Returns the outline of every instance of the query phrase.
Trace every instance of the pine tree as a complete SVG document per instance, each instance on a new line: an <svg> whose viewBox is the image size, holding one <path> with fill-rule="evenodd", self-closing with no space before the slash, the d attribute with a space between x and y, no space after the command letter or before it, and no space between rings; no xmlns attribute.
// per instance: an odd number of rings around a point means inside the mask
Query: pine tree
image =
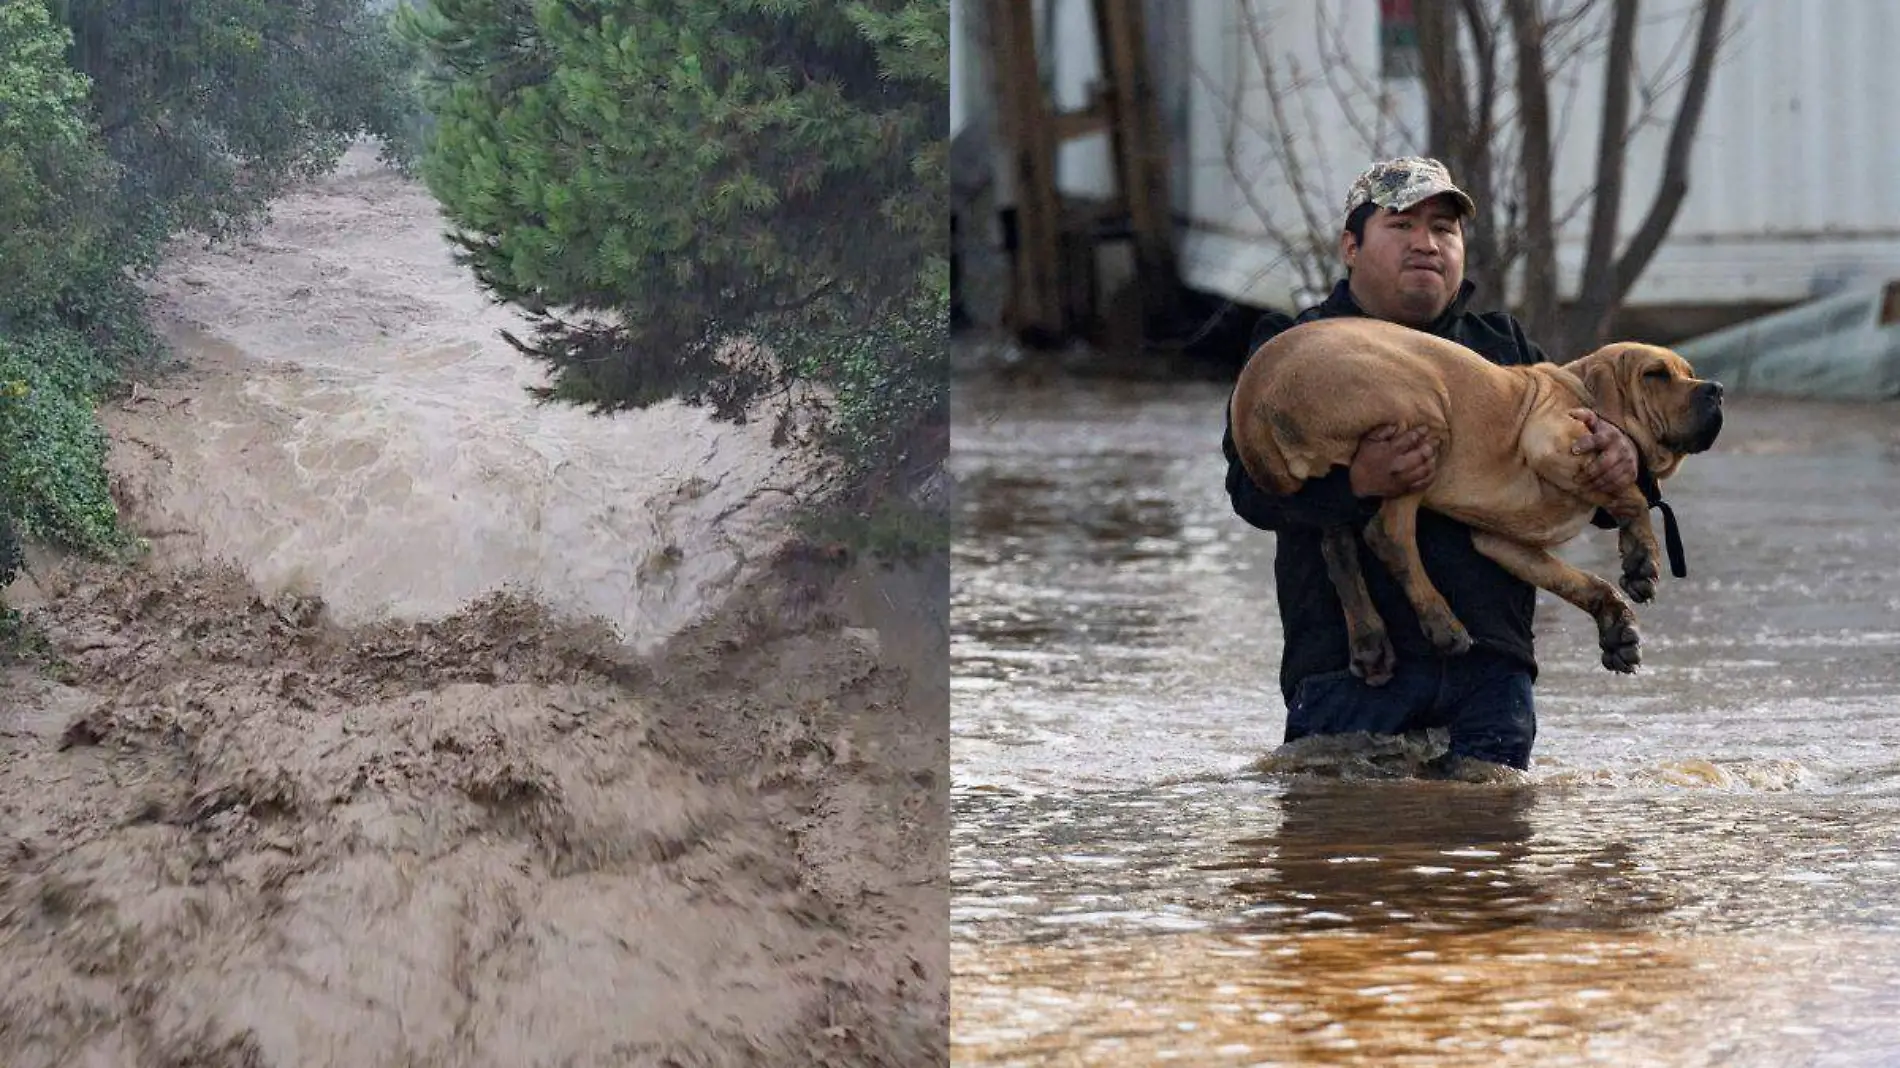
<svg viewBox="0 0 1900 1068"><path fill-rule="evenodd" d="M823 382L839 397L840 427L857 450L874 452L918 422L942 417L946 384L943 327L947 311L947 0L603 0L430 0L407 19L430 64L428 99L437 126L421 171L454 225L452 239L482 285L532 316L534 340L509 339L550 368L552 385L538 395L612 412L678 398L740 421L759 397L801 379Z"/></svg>

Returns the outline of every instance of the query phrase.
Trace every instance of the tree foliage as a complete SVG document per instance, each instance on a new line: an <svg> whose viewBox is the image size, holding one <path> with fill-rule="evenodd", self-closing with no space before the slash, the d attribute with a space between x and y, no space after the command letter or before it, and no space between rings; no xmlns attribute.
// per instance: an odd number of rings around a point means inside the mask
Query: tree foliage
<svg viewBox="0 0 1900 1068"><path fill-rule="evenodd" d="M87 299L82 290L95 264L110 258L110 196L115 170L98 143L88 114L88 80L66 64L69 36L40 0L0 0L0 585L11 581L21 563L21 535L45 535L96 549L111 542L110 498L104 495L103 455L85 435L96 428L86 399L95 391L95 367L80 338L64 337L64 348L48 352L59 306ZM78 464L61 454L61 444L76 443ZM107 500L103 536L94 503Z"/></svg>
<svg viewBox="0 0 1900 1068"><path fill-rule="evenodd" d="M294 181L331 168L352 137L379 136L399 162L412 112L413 50L359 0L0 0L0 584L13 577L21 534L82 551L107 552L123 544L104 472L105 444L92 410L130 360L157 352L134 276L155 263L164 239L184 229L226 238L260 221L270 200Z"/></svg>
<svg viewBox="0 0 1900 1068"><path fill-rule="evenodd" d="M72 64L91 79L93 108L106 147L123 168L119 206L160 236L183 228L223 237L258 222L268 202L294 182L331 170L353 137L366 133L396 145L407 110L406 54L399 38L360 0L166 0L59 0L58 7L73 36Z"/></svg>
<svg viewBox="0 0 1900 1068"><path fill-rule="evenodd" d="M88 260L98 254L111 226L105 203L115 171L95 139L87 113L88 81L65 63L69 37L38 0L7 0L0 4L0 328L28 318L65 297Z"/></svg>
<svg viewBox="0 0 1900 1068"><path fill-rule="evenodd" d="M430 0L405 19L425 51L435 135L420 169L455 226L453 238L480 283L532 316L533 341L510 340L550 368L553 384L540 396L612 412L678 398L739 421L758 398L802 379L839 389L843 423L865 428L869 411L890 421L885 438L941 413L944 351L921 320L947 311L947 0L620 0L584 5L552 0Z"/></svg>

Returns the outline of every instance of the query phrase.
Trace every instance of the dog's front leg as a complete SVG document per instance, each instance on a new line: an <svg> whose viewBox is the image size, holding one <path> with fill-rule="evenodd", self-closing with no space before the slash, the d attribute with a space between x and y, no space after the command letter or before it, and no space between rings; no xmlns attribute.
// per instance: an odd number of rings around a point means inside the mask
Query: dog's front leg
<svg viewBox="0 0 1900 1068"><path fill-rule="evenodd" d="M1414 494L1385 500L1365 531L1367 544L1402 585L1420 620L1425 636L1439 652L1450 655L1460 655L1470 650L1471 642L1468 632L1430 581L1419 556L1416 540L1416 522L1422 496Z"/></svg>
<svg viewBox="0 0 1900 1068"><path fill-rule="evenodd" d="M1323 532L1321 546L1330 578L1338 594L1347 623L1351 654L1350 669L1371 686L1382 686L1390 681L1396 666L1396 655L1390 643L1384 622L1373 604L1365 583L1357 546L1352 530L1344 526L1328 528Z"/></svg>
<svg viewBox="0 0 1900 1068"><path fill-rule="evenodd" d="M1647 502L1640 490L1632 485L1605 506L1618 521L1618 540L1622 571L1620 586L1636 603L1647 603L1654 599L1660 574L1659 563L1661 553L1650 517Z"/></svg>
<svg viewBox="0 0 1900 1068"><path fill-rule="evenodd" d="M1603 666L1619 673L1632 673L1640 663L1639 639L1633 609L1618 591L1605 580L1578 569L1541 548L1527 546L1487 532L1473 532L1473 547L1515 576L1556 595L1591 615L1598 627Z"/></svg>

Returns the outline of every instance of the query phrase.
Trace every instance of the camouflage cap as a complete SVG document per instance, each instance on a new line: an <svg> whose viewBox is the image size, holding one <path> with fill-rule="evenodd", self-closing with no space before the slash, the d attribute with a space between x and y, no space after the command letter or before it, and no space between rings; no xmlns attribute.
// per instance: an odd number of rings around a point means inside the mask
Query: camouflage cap
<svg viewBox="0 0 1900 1068"><path fill-rule="evenodd" d="M1449 193L1457 202L1463 215L1476 215L1476 207L1470 196L1453 183L1449 170L1442 162L1432 158L1409 156L1375 162L1363 172L1353 184L1346 200L1345 215L1349 217L1356 208L1369 202L1396 212L1402 212L1435 196Z"/></svg>

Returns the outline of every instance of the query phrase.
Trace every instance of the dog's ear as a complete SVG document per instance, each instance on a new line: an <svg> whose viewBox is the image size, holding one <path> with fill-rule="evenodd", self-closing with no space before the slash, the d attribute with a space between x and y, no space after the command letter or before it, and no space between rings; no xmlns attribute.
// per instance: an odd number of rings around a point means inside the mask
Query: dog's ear
<svg viewBox="0 0 1900 1068"><path fill-rule="evenodd" d="M1642 345L1620 343L1604 346L1568 366L1591 392L1594 409L1629 435L1643 462L1659 478L1673 472L1680 458L1673 450L1664 446L1652 421L1654 398L1645 392L1644 368L1648 365L1648 349Z"/></svg>
<svg viewBox="0 0 1900 1068"><path fill-rule="evenodd" d="M1626 374L1628 361L1614 348L1606 347L1597 350L1573 362L1569 367L1579 378L1592 397L1595 410L1608 419L1620 425L1626 424L1631 401L1627 393L1632 384Z"/></svg>

